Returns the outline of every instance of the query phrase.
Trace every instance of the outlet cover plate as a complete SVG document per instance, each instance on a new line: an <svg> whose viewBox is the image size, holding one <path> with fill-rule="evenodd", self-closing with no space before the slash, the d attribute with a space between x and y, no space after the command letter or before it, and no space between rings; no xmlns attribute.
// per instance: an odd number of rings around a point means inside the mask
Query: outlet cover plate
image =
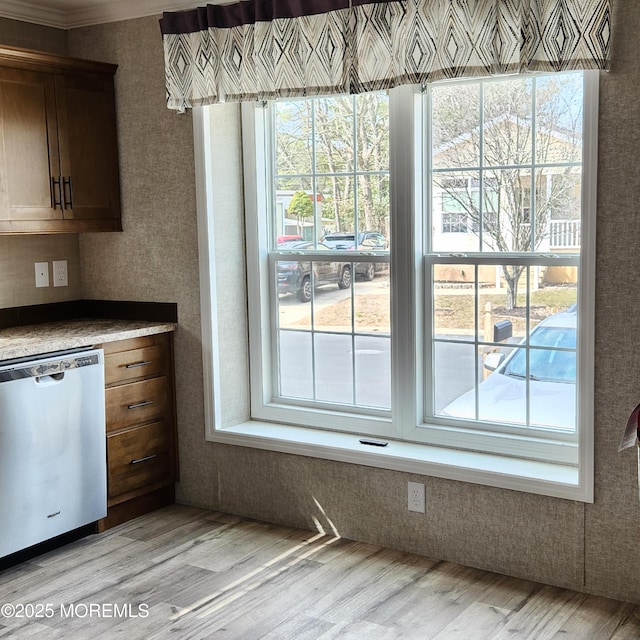
<svg viewBox="0 0 640 640"><path fill-rule="evenodd" d="M48 262L35 262L35 284L36 288L45 287L50 287L49 278L49 266Z"/></svg>
<svg viewBox="0 0 640 640"><path fill-rule="evenodd" d="M58 261L53 261L53 286L55 287L68 286L68 269L66 260L60 260Z"/></svg>
<svg viewBox="0 0 640 640"><path fill-rule="evenodd" d="M421 513L425 513L425 485L420 483L408 482L408 510L411 511Z"/></svg>

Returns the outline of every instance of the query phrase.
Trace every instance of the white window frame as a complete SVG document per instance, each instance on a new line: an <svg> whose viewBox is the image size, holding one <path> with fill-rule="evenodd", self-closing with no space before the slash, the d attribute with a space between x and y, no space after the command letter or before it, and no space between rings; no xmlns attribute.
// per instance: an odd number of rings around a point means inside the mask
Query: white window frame
<svg viewBox="0 0 640 640"><path fill-rule="evenodd" d="M194 109L194 129L200 246L206 422L208 440L386 468L588 502L593 502L593 364L597 135L598 72L585 72L583 148L581 285L579 290L578 351L589 366L579 366L578 442L573 446L579 453L577 464L552 462L514 457L513 438L503 451L499 445L494 452L456 449L449 437L455 428L427 424L432 434L445 433L446 439L419 443L403 440L400 425L422 426L423 360L419 355L424 348L421 330L425 319L423 246L414 239L422 236L422 185L414 176L423 175L423 152L417 134L422 111L421 97L413 87L400 87L390 92L391 159L391 208L407 215L396 216L391 239L391 271L406 284L392 290L391 321L395 333L412 337L395 341L392 350L392 379L393 419L379 415L356 415L305 407L305 426L294 418L290 408L270 403L271 391L264 375L271 358L272 340L255 340L269 324L270 305L265 296L268 291L268 251L266 215L247 215L247 271L261 276L247 279L250 327L252 420L223 428L216 400L216 379L223 375L211 331L215 332L215 260L208 248L212 242L212 225L208 208L210 184L207 155L216 152L205 148L206 122L202 108ZM259 211L269 200L269 186L255 168L266 161L256 140L266 134L252 104L242 104L242 120L246 211ZM387 447L372 447L362 443L358 432L390 442ZM505 436L499 433L487 435L496 442Z"/></svg>

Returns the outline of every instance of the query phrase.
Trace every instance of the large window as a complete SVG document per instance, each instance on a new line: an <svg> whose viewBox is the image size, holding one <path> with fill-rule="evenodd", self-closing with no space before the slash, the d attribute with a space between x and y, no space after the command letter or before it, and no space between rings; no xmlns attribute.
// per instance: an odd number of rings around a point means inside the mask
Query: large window
<svg viewBox="0 0 640 640"><path fill-rule="evenodd" d="M331 457L326 448L354 447L345 459L466 479L452 468L468 468L470 480L590 500L589 478L592 422L592 344L597 73L571 73L441 83L357 96L281 100L243 107L244 167L250 326L251 426L226 432L246 435L245 444L287 440L281 449ZM437 465L407 466L410 458ZM289 429L277 437L278 424Z"/></svg>

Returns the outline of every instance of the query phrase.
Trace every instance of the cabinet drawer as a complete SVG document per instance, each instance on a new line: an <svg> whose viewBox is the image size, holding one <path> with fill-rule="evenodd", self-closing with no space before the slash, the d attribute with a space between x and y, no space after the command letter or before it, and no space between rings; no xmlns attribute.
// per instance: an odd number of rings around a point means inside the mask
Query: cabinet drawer
<svg viewBox="0 0 640 640"><path fill-rule="evenodd" d="M108 432L165 417L168 411L170 401L168 395L170 387L166 376L160 377L109 388L105 390L106 410L106 428Z"/></svg>
<svg viewBox="0 0 640 640"><path fill-rule="evenodd" d="M153 377L166 374L168 361L168 351L162 344L143 348L109 354L105 356L105 384L110 385L144 377Z"/></svg>
<svg viewBox="0 0 640 640"><path fill-rule="evenodd" d="M160 421L108 436L107 441L108 477L109 497L111 498L164 480L173 481L170 452L169 431L168 424L164 421Z"/></svg>

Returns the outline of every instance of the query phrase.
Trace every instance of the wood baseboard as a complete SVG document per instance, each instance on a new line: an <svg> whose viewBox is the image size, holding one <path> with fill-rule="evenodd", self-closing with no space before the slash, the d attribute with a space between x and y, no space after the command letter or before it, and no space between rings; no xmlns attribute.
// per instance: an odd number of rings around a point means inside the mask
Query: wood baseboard
<svg viewBox="0 0 640 640"><path fill-rule="evenodd" d="M171 485L143 495L119 504L109 507L107 517L98 521L98 531L99 533L130 520L134 518L162 507L175 503L175 487Z"/></svg>

